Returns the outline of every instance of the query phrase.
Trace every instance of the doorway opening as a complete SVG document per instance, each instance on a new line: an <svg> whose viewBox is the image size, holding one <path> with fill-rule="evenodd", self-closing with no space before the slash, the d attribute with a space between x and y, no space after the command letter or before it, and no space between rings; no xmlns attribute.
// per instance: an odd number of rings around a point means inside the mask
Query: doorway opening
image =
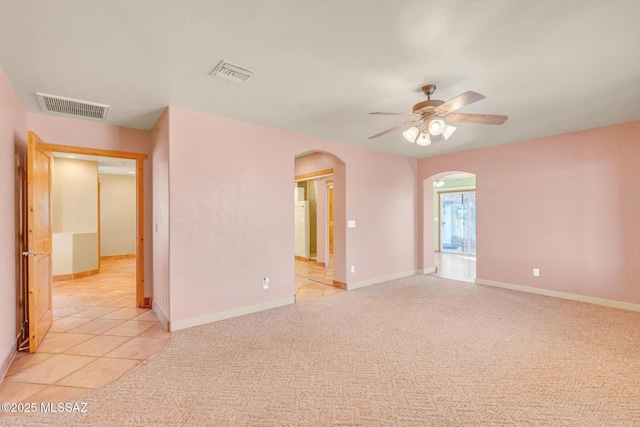
<svg viewBox="0 0 640 427"><path fill-rule="evenodd" d="M439 248L441 252L461 253L475 255L476 251L476 191L455 191L439 192L439 229L440 243Z"/></svg>
<svg viewBox="0 0 640 427"><path fill-rule="evenodd" d="M52 198L52 251L53 301L54 312L63 313L71 306L87 307L87 298L107 302L110 306L135 307L137 303L136 296L136 185L136 160L81 154L72 155L53 151ZM88 288L93 290L89 296Z"/></svg>
<svg viewBox="0 0 640 427"><path fill-rule="evenodd" d="M29 228L28 250L22 253L28 260L28 271L27 286L29 298L19 310L28 313L28 323L24 326L28 331L28 347L22 342L20 350L28 348L31 353L36 351L51 326L53 318L53 257L58 256L61 261L58 265L61 269L70 268L70 273L60 275L66 278L81 280L98 272L99 255L98 230L98 206L89 207L92 203L97 204L97 162L84 161L95 164L94 179L84 183L88 188L93 187L96 197L76 197L78 204L74 207L65 206L65 185L61 187L62 201L56 205L52 203L54 190L53 171L53 152L58 153L67 160L82 155L133 159L135 166L135 252L134 257L135 290L130 307L149 307L150 299L144 298L143 195L143 161L148 155L142 154L48 144L39 139L36 134L30 131L27 169L29 192L28 200L29 208L25 214ZM59 240L56 245L60 250L57 254L52 251L55 224L52 218L81 224L69 232L60 233ZM65 209L69 212L65 220L62 216L52 211ZM63 184L73 182L77 177L72 173ZM80 294L88 289L77 285L76 289ZM66 231L64 224L60 229Z"/></svg>
<svg viewBox="0 0 640 427"><path fill-rule="evenodd" d="M476 273L476 178L474 174L461 172L442 174L433 184L434 196L434 261L436 269L435 275L451 279L470 282L474 282Z"/></svg>
<svg viewBox="0 0 640 427"><path fill-rule="evenodd" d="M99 180L95 183L97 192L96 221L96 243L98 270L103 262L108 260L129 259L129 263L121 260L120 264L131 264L133 259L133 266L127 267L135 269L135 306L142 308L150 306L150 299L144 297L144 248L143 243L144 217L143 160L148 156L143 154L47 144L54 155L54 159L63 159L67 161L89 163L94 170ZM53 202L53 231L56 232L56 213L64 213L60 209L70 210L68 205L58 207ZM53 255L54 270L52 276L56 277L55 263L57 254L54 248ZM94 271L89 270L89 274L72 275L71 279L91 275ZM79 220L72 216L64 221L73 223ZM54 182L53 197L56 197L56 186ZM85 217L87 212L79 213ZM113 205L118 202L120 196L118 207ZM60 279L69 279L64 276ZM54 160L57 164L60 160ZM54 169L54 174L58 172Z"/></svg>
<svg viewBox="0 0 640 427"><path fill-rule="evenodd" d="M328 175L319 175L315 177L295 180L295 205L295 266L296 302L330 294L340 291L333 287L334 272L333 267L334 252L333 247L333 179L332 170L327 170L322 173L332 172Z"/></svg>
<svg viewBox="0 0 640 427"><path fill-rule="evenodd" d="M301 155L295 159L294 194L294 217L295 297L297 302L340 292L346 289L344 278L344 233L340 233L340 227L344 225L344 164L334 156L327 153L315 152Z"/></svg>

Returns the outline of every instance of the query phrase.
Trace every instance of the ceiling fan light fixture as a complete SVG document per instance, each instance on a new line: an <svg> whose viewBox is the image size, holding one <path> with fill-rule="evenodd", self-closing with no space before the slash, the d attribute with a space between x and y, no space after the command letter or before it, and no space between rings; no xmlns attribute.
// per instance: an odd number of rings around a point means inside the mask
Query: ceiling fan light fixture
<svg viewBox="0 0 640 427"><path fill-rule="evenodd" d="M431 135L438 135L442 134L444 130L446 125L443 120L439 119L434 119L429 122L428 128Z"/></svg>
<svg viewBox="0 0 640 427"><path fill-rule="evenodd" d="M450 126L447 122L463 122L493 125L502 125L509 117L505 115L462 113L456 111L472 103L482 100L485 96L476 92L468 91L447 101L430 99L437 87L431 84L422 87L423 93L427 96L427 100L414 105L411 113L374 112L369 114L380 115L396 115L413 117L413 120L407 121L368 138L373 139L386 135L391 132L411 126L411 127L403 132L403 136L407 141L425 146L434 142L438 143L443 139L448 140L456 130L456 126Z"/></svg>
<svg viewBox="0 0 640 427"><path fill-rule="evenodd" d="M442 133L443 136L445 140L448 140L453 134L457 129L457 127L449 125L445 125L445 127Z"/></svg>
<svg viewBox="0 0 640 427"><path fill-rule="evenodd" d="M408 141L412 143L416 142L416 138L417 138L420 132L420 129L416 126L414 126L410 128L403 132L403 137Z"/></svg>
<svg viewBox="0 0 640 427"><path fill-rule="evenodd" d="M428 132L422 132L418 138L417 137L416 143L421 146L427 146L431 144L431 140Z"/></svg>

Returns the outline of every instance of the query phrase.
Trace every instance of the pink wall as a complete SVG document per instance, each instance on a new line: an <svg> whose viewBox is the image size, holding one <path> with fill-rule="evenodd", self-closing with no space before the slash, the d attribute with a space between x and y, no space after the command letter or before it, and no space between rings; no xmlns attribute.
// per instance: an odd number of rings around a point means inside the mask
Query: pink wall
<svg viewBox="0 0 640 427"><path fill-rule="evenodd" d="M357 220L357 228L347 230L345 264L356 265L356 274L348 273L345 281L349 284L414 270L417 262L416 219L417 161L357 147L201 114L170 107L169 191L170 197L170 268L171 322L178 321L294 297L292 180L294 176L294 157L305 152L326 151L345 162L345 218ZM271 277L269 290L262 290L263 276Z"/></svg>
<svg viewBox="0 0 640 427"><path fill-rule="evenodd" d="M15 184L15 175L16 171L15 154L24 152L26 146L27 126L26 112L13 87L1 67L0 70L0 202L0 258L0 381L16 349L16 247Z"/></svg>
<svg viewBox="0 0 640 427"><path fill-rule="evenodd" d="M170 318L170 312L168 296L169 292L169 160L169 113L166 109L151 131L151 136L153 147L152 163L153 187L153 228L154 232L153 239L153 284L154 310L166 328L166 320Z"/></svg>
<svg viewBox="0 0 640 427"><path fill-rule="evenodd" d="M637 193L640 182L640 121L628 123L478 150L421 159L419 163L419 180L424 183L422 200L425 224L422 259L426 268L432 265L432 249L433 197L430 177L441 172L456 170L475 173L477 177L477 278L630 303L640 304L640 262L640 198ZM540 268L540 277L532 277L532 268Z"/></svg>
<svg viewBox="0 0 640 427"><path fill-rule="evenodd" d="M348 266L356 265L355 282L392 274L412 271L417 268L418 241L417 226L417 160L399 157L384 158L382 153L371 152L371 160L367 161L356 156L347 163L347 175L348 193L353 202L347 204L347 220L356 220L356 228L347 230ZM364 265L369 277L358 276ZM386 266L395 265L395 272Z"/></svg>
<svg viewBox="0 0 640 427"><path fill-rule="evenodd" d="M128 152L148 154L150 158L144 161L144 210L145 228L144 232L145 240L144 244L145 252L145 296L151 296L153 279L152 244L152 180L151 155L152 151L151 132L74 119L27 113L29 129L34 131L46 143Z"/></svg>

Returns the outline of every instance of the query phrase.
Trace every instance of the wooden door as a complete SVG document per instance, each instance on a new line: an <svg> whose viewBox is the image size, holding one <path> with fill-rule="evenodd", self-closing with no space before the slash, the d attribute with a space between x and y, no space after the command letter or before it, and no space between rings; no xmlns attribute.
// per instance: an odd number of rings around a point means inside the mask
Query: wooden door
<svg viewBox="0 0 640 427"><path fill-rule="evenodd" d="M51 259L52 239L52 214L51 210L52 174L52 154L50 148L34 133L30 131L28 137L28 154L27 175L28 207L27 211L28 233L28 252L22 252L28 259L28 282L29 344L30 352L35 352L52 324L52 263Z"/></svg>

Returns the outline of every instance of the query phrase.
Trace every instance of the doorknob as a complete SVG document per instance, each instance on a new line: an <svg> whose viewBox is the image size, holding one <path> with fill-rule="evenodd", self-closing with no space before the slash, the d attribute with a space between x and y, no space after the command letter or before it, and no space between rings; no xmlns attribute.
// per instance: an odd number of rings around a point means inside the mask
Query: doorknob
<svg viewBox="0 0 640 427"><path fill-rule="evenodd" d="M46 252L40 251L29 251L27 252L22 252L22 255L25 256L34 256L44 254L46 254Z"/></svg>

